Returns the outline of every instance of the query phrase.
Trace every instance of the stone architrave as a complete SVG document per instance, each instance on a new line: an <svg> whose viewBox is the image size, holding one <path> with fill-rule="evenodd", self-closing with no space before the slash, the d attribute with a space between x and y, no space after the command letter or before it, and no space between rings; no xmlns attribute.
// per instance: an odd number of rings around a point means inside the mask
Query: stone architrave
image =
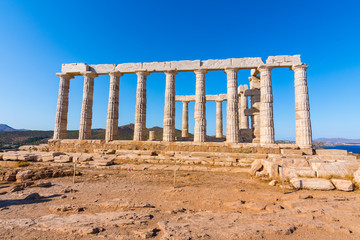
<svg viewBox="0 0 360 240"><path fill-rule="evenodd" d="M216 138L223 138L223 124L222 109L222 105L223 101L216 101Z"/></svg>
<svg viewBox="0 0 360 240"><path fill-rule="evenodd" d="M80 121L79 138L79 140L90 139L91 137L92 114L93 101L94 79L94 78L98 75L90 71L88 71L83 74L84 76L84 81L83 94L82 105Z"/></svg>
<svg viewBox="0 0 360 240"><path fill-rule="evenodd" d="M53 139L65 139L66 137L67 126L68 104L69 95L70 79L73 78L70 74L58 73L57 74L60 78L59 90L58 97L57 108L55 124L54 133Z"/></svg>
<svg viewBox="0 0 360 240"><path fill-rule="evenodd" d="M238 69L234 68L228 68L224 70L227 74L227 112L226 141L229 142L234 143L238 143L239 141L239 125L238 108L238 104L237 81L237 75Z"/></svg>
<svg viewBox="0 0 360 240"><path fill-rule="evenodd" d="M195 104L195 108L194 115L195 121L194 138L194 142L205 142L206 140L206 105L205 84L205 75L207 71L203 69L199 69L194 71L196 75L196 83Z"/></svg>
<svg viewBox="0 0 360 240"><path fill-rule="evenodd" d="M176 71L165 71L166 77L165 99L164 114L163 127L163 141L175 141L175 79Z"/></svg>
<svg viewBox="0 0 360 240"><path fill-rule="evenodd" d="M275 144L274 132L273 111L273 102L272 87L271 72L272 68L265 65L259 66L260 76L260 99L261 103L260 108L260 144Z"/></svg>
<svg viewBox="0 0 360 240"><path fill-rule="evenodd" d="M149 74L147 71L138 71L136 72L138 80L137 82L136 101L135 117L134 136L134 141L145 141L146 139L146 105L147 101L146 96L146 79Z"/></svg>
<svg viewBox="0 0 360 240"><path fill-rule="evenodd" d="M310 117L309 96L308 97L307 77L306 70L309 66L305 64L301 64L292 66L295 77L294 83L295 91L295 105L296 127L296 143L299 147L304 148L308 148L312 146L312 133Z"/></svg>
<svg viewBox="0 0 360 240"><path fill-rule="evenodd" d="M189 124L188 123L188 107L189 101L182 101L183 105L182 118L182 137L189 137L189 133L188 128Z"/></svg>
<svg viewBox="0 0 360 240"><path fill-rule="evenodd" d="M110 78L109 96L108 105L107 119L106 128L106 134L105 139L107 142L118 139L118 128L119 106L119 80L122 75L121 73L117 72L111 72L110 74L109 72Z"/></svg>

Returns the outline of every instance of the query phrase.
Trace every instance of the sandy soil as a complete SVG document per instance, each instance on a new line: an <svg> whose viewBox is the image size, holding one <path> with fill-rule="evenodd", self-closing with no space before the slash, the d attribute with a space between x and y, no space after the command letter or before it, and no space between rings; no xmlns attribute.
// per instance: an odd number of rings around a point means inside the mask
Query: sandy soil
<svg viewBox="0 0 360 240"><path fill-rule="evenodd" d="M76 177L76 183L69 177L40 180L36 182L50 181L53 186L46 188L27 188L22 191L0 195L0 239L175 239L334 239L360 239L360 199L359 190L350 193L335 191L326 192L318 191L296 191L288 190L284 193L279 187L271 187L267 183L252 178L246 173L200 172L177 171L176 188L174 188L174 173L170 171L131 171L108 169L84 169L79 169L84 175ZM13 185L4 183L0 188L0 192L9 190ZM32 199L26 198L30 193L38 193L41 197L34 195Z"/></svg>

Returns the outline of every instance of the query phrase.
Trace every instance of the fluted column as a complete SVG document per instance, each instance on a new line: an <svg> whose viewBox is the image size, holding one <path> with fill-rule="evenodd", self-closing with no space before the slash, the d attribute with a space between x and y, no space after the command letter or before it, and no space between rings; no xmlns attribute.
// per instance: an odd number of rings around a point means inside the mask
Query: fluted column
<svg viewBox="0 0 360 240"><path fill-rule="evenodd" d="M246 85L240 85L239 88L239 129L249 129L249 125L248 116L245 115L245 109L249 108L248 107L248 101L246 95L245 97L245 92L248 88L248 86Z"/></svg>
<svg viewBox="0 0 360 240"><path fill-rule="evenodd" d="M66 137L67 125L68 103L68 99L70 83L70 79L73 78L71 75L63 73L56 73L58 74L56 75L60 77L59 89L57 107L56 117L54 130L54 134L53 139L65 139Z"/></svg>
<svg viewBox="0 0 360 240"><path fill-rule="evenodd" d="M295 105L296 127L296 144L301 147L311 147L312 143L312 133L310 117L309 96L308 97L307 77L306 70L309 65L303 64L301 65L295 65L291 68L294 72L295 76L294 86L295 84Z"/></svg>
<svg viewBox="0 0 360 240"><path fill-rule="evenodd" d="M238 143L239 141L239 126L238 109L238 105L237 82L237 75L238 69L232 68L228 68L224 70L227 74L227 113L226 140L227 142Z"/></svg>
<svg viewBox="0 0 360 240"><path fill-rule="evenodd" d="M222 102L224 101L216 101L216 138L223 138L223 124L222 107Z"/></svg>
<svg viewBox="0 0 360 240"><path fill-rule="evenodd" d="M108 141L116 140L118 137L118 128L119 106L119 79L122 75L121 73L117 72L111 72L110 74L109 72L110 78L109 96L108 105L107 119L106 128L106 134L105 139L108 143Z"/></svg>
<svg viewBox="0 0 360 240"><path fill-rule="evenodd" d="M272 87L271 72L272 68L264 65L259 67L260 75L260 99L261 103L260 108L260 144L275 144L274 133L273 110L273 102Z"/></svg>
<svg viewBox="0 0 360 240"><path fill-rule="evenodd" d="M90 139L91 137L92 114L93 98L94 82L94 78L98 75L94 73L89 71L84 73L84 79L83 94L82 105L80 122L79 137L80 140L86 139Z"/></svg>
<svg viewBox="0 0 360 240"><path fill-rule="evenodd" d="M205 84L205 75L207 71L202 69L198 70L195 70L196 78L196 84L195 103L195 107L194 116L195 120L194 137L194 141L197 142L205 142L206 140L206 105Z"/></svg>
<svg viewBox="0 0 360 240"><path fill-rule="evenodd" d="M182 101L183 105L182 118L182 137L189 137L188 124L188 103L190 102L186 101Z"/></svg>
<svg viewBox="0 0 360 240"><path fill-rule="evenodd" d="M165 71L166 77L165 99L164 113L163 128L163 141L175 141L175 79L176 71L167 71L166 73Z"/></svg>
<svg viewBox="0 0 360 240"><path fill-rule="evenodd" d="M137 82L136 101L135 117L134 136L134 141L145 141L146 139L146 102L147 104L146 95L146 78L149 73L145 71L137 71L136 73L138 78Z"/></svg>

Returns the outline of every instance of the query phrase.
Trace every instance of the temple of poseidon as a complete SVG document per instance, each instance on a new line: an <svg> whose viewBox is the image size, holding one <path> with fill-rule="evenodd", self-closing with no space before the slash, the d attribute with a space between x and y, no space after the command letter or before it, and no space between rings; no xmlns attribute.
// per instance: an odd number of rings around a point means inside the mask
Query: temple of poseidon
<svg viewBox="0 0 360 240"><path fill-rule="evenodd" d="M354 191L354 183L360 184L360 162L356 155L348 154L346 150L316 149L312 144L312 133L309 109L309 101L306 72L308 65L302 63L299 55L292 56L269 56L265 64L261 58L235 58L219 60L207 60L135 63L89 65L84 63L63 64L61 73L56 74L60 77L60 82L54 136L47 144L36 146L21 146L20 151L0 153L0 160L37 161L52 165L77 163L82 167L109 168L127 170L148 170L217 171L237 173L245 171L257 177L282 182L282 188L285 178L290 186L299 189L331 190ZM294 72L296 143L282 144L274 141L273 101L271 71L275 68L288 68ZM156 141L152 130L147 137L146 120L146 77L153 72L163 72L166 78L164 116L162 141ZM119 108L119 89L120 79L125 74L137 74L136 104L134 132L133 140L118 140L118 122L119 114L127 114ZM109 75L110 85L105 140L91 140L92 113L94 81L98 75ZM80 122L79 139L66 139L70 80L77 76L83 76L84 80L83 96ZM207 95L205 91L206 75L208 71L222 71L226 73L227 92L216 95ZM175 95L175 85L177 72L193 72L196 79L195 95ZM216 101L216 138L212 137L206 140L206 101ZM182 102L182 137L175 137L175 101ZM193 140L189 132L189 118L188 105L191 100L195 102L194 116L195 122ZM250 69L249 85L238 85L237 73L244 69ZM223 123L222 101L227 101L226 114L226 123ZM226 136L223 136L223 125L226 125Z"/></svg>
<svg viewBox="0 0 360 240"><path fill-rule="evenodd" d="M206 60L134 63L89 65L84 63L63 64L61 73L56 74L60 77L60 83L53 141L49 141L51 146L57 146L73 144L77 146L81 145L89 151L100 144L102 148L113 148L118 149L125 145L138 145L143 141L147 141L146 130L146 80L148 75L155 72L163 72L166 78L164 115L163 126L163 139L154 143L147 143L149 150L157 145L161 145L174 150L188 149L185 145L199 146L214 146L213 150L225 148L241 149L247 147L261 149L280 147L275 144L273 114L273 101L271 71L275 68L288 68L294 72L294 76L296 127L296 144L285 147L299 148L309 153L312 151L312 138L306 70L308 66L301 62L300 55L286 56L269 56L265 64L261 58L235 58L216 60ZM119 86L120 78L125 74L137 74L137 80L135 121L133 141L119 141L117 136L119 111ZM110 86L105 141L99 141L91 140L92 109L94 81L98 75L110 75ZM80 123L79 140L66 140L68 103L68 99L70 80L76 76L84 76L83 96ZM205 113L206 101L216 101L216 138L223 138L222 102L227 100L226 117L226 142L206 143L206 117ZM183 105L182 128L182 138L189 137L188 120L188 102L195 101L195 110L194 114L195 122L193 142L177 141L175 134L175 101L181 101ZM224 71L227 75L227 93L216 95L206 95L205 88L207 71ZM176 76L178 72L193 72L196 79L196 88L195 95L191 96L176 95L175 90ZM238 86L237 72L244 69L250 69L251 73L249 77L250 86L244 85ZM250 106L248 106L248 98L250 98ZM150 135L150 140L154 139Z"/></svg>

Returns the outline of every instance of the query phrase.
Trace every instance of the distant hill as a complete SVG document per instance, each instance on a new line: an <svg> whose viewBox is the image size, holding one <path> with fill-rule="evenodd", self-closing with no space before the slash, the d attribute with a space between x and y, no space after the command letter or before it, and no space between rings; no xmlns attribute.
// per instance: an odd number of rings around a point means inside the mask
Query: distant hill
<svg viewBox="0 0 360 240"><path fill-rule="evenodd" d="M0 131L0 147L6 145L19 145L17 146L32 144L36 144L47 143L47 141L53 137L53 131L43 131L21 130L12 130L8 131ZM118 127L118 132L119 140L132 140L134 131L134 124L129 124ZM92 139L105 139L105 129L92 129ZM159 127L154 127L147 130L147 137L149 131L155 131L155 135L156 139L162 139L163 129ZM73 130L71 131L67 131L67 139L77 139L79 135L79 130ZM176 137L181 138L181 130L176 129L175 132ZM194 135L189 134L190 138Z"/></svg>
<svg viewBox="0 0 360 240"><path fill-rule="evenodd" d="M319 139L315 139L314 141L319 142L336 143L340 143L344 144L349 143L360 143L360 139L354 139L338 138L317 138Z"/></svg>
<svg viewBox="0 0 360 240"><path fill-rule="evenodd" d="M15 131L17 130L5 124L0 124L0 132L5 131Z"/></svg>

